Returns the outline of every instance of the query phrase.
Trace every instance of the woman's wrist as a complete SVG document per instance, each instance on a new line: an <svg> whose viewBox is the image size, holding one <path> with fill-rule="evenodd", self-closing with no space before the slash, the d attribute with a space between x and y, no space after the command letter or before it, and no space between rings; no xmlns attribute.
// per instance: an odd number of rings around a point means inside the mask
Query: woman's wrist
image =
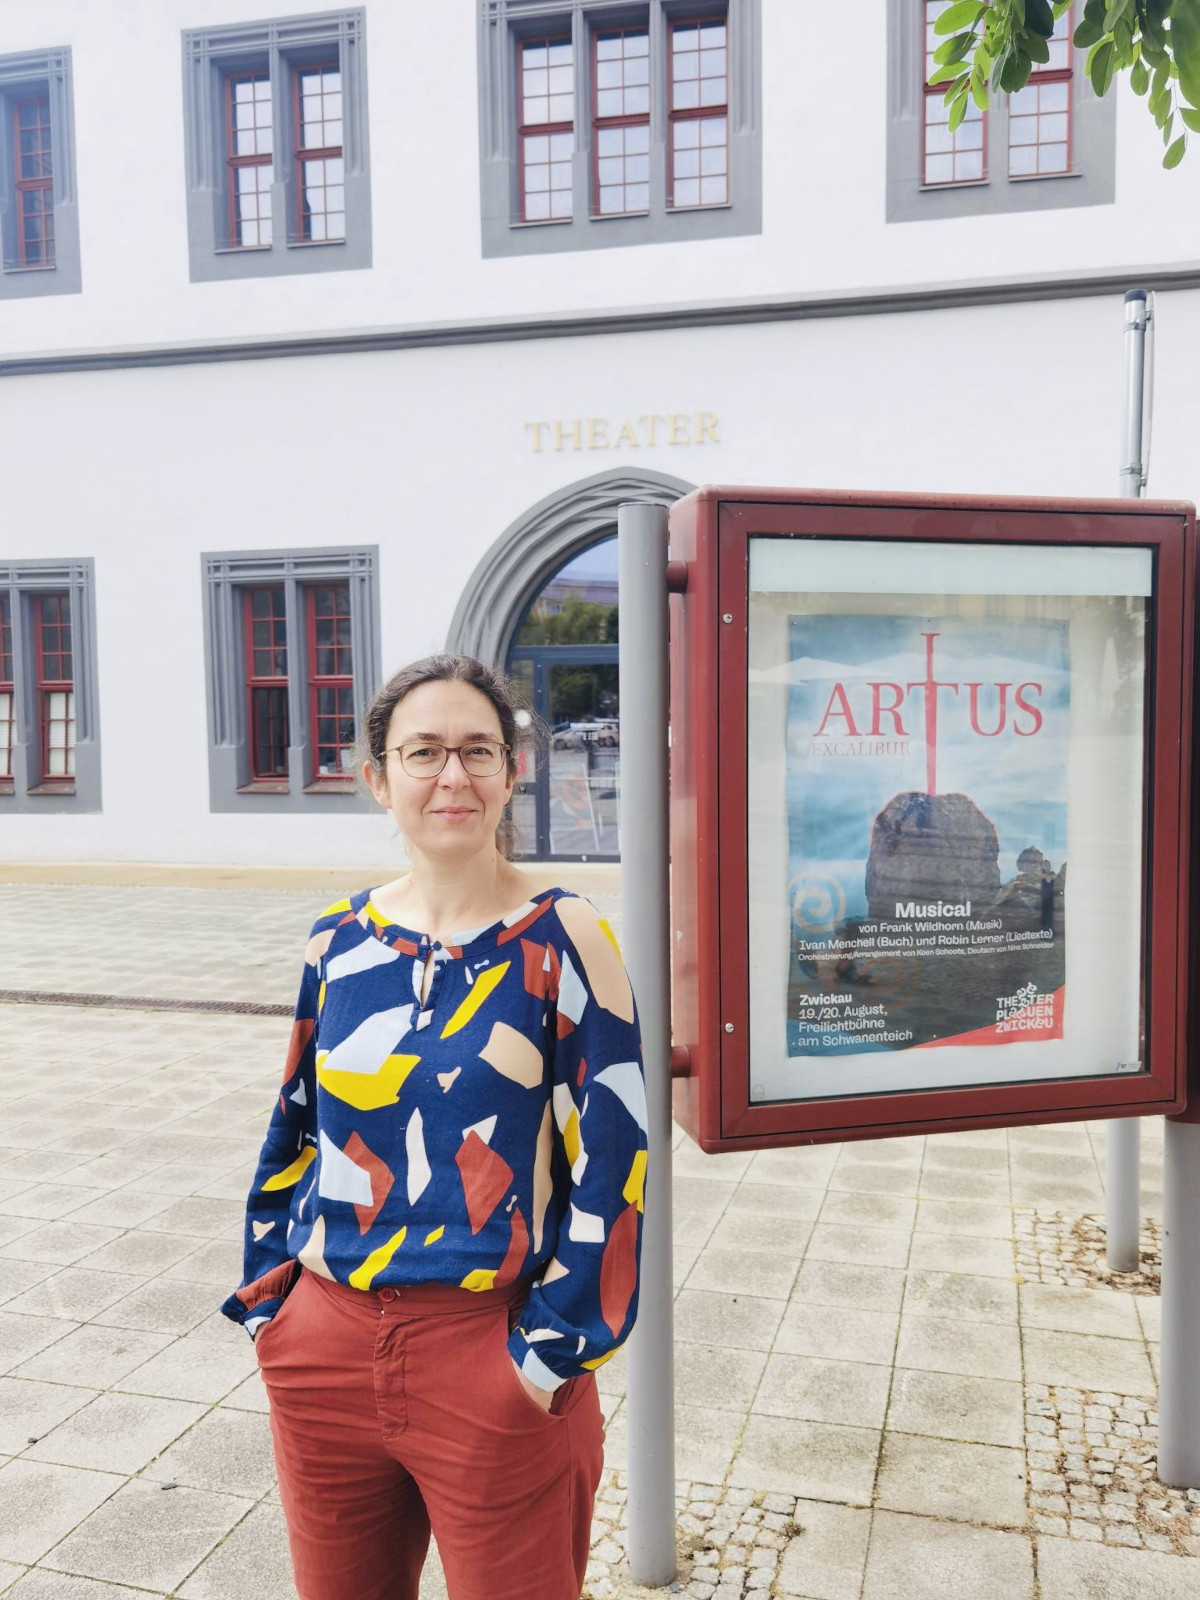
<svg viewBox="0 0 1200 1600"><path fill-rule="evenodd" d="M535 1402L548 1412L553 1402L554 1391L546 1390L535 1384L528 1378L510 1355L510 1357L515 1373L528 1394Z"/></svg>

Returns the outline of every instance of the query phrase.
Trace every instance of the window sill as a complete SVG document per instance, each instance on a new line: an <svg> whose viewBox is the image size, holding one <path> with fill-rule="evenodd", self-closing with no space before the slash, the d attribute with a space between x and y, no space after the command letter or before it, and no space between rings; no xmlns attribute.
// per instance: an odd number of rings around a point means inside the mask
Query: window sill
<svg viewBox="0 0 1200 1600"><path fill-rule="evenodd" d="M48 780L28 789L27 793L31 796L51 796L74 795L76 791L74 780Z"/></svg>
<svg viewBox="0 0 1200 1600"><path fill-rule="evenodd" d="M1081 179L1084 175L1080 170L1076 169L1071 171L1051 173L1009 174L1008 182L1015 183L1051 181L1065 179Z"/></svg>
<svg viewBox="0 0 1200 1600"><path fill-rule="evenodd" d="M733 201L708 204L700 204L693 206L667 206L666 215L685 214L723 210L733 210Z"/></svg>
<svg viewBox="0 0 1200 1600"><path fill-rule="evenodd" d="M15 794L15 784L13 779L0 779L0 796L7 795Z"/></svg>
<svg viewBox="0 0 1200 1600"><path fill-rule="evenodd" d="M287 241L286 246L287 250L295 250L322 249L332 247L344 247L348 241L344 238L327 240L307 240Z"/></svg>
<svg viewBox="0 0 1200 1600"><path fill-rule="evenodd" d="M264 794L289 794L289 785L287 781L260 780L239 786L236 792L243 795Z"/></svg>
<svg viewBox="0 0 1200 1600"><path fill-rule="evenodd" d="M558 217L556 218L534 219L515 219L509 225L515 229L537 229L556 226L569 225L574 221L574 217Z"/></svg>
<svg viewBox="0 0 1200 1600"><path fill-rule="evenodd" d="M51 272L55 272L58 263L48 263L43 265L25 266L13 264L4 264L4 273L13 275Z"/></svg>
<svg viewBox="0 0 1200 1600"><path fill-rule="evenodd" d="M237 256L249 255L259 253L271 253L273 245L261 245L255 246L241 246L217 247L213 253L219 256L226 255Z"/></svg>
<svg viewBox="0 0 1200 1600"><path fill-rule="evenodd" d="M302 792L307 795L331 793L355 794L356 790L355 780L351 777L318 779L305 786Z"/></svg>
<svg viewBox="0 0 1200 1600"><path fill-rule="evenodd" d="M988 178L936 184L918 184L918 192L932 192L949 191L987 186L992 181Z"/></svg>
<svg viewBox="0 0 1200 1600"><path fill-rule="evenodd" d="M620 213L589 213L589 221L596 222L612 221L635 217L648 217L653 214L650 209L634 211L628 211Z"/></svg>

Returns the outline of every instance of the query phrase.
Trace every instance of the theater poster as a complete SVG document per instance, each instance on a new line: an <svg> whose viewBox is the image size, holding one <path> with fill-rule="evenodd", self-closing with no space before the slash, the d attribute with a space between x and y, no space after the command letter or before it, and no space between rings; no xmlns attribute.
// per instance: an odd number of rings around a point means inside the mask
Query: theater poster
<svg viewBox="0 0 1200 1600"><path fill-rule="evenodd" d="M1144 1054L1144 994L1147 651L1151 563L1144 550L751 538L747 640L747 838L751 1103L1141 1071Z"/></svg>
<svg viewBox="0 0 1200 1600"><path fill-rule="evenodd" d="M845 614L789 618L791 683L787 730L787 796L791 922L787 1049L793 1058L1061 1039L1069 994L1065 984L1069 823L1066 783L1070 703L1069 630L1065 621Z"/></svg>

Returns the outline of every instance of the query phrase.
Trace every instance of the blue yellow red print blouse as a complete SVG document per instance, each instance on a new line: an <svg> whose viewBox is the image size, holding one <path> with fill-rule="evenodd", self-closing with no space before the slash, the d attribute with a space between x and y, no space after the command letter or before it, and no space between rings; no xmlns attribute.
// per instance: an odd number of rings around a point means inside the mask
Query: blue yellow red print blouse
<svg viewBox="0 0 1200 1600"><path fill-rule="evenodd" d="M588 901L556 889L542 894L494 925L442 945L385 921L365 891L326 909L312 928L282 1084L247 1205L244 1284L221 1307L252 1332L278 1310L300 1262L311 1271L363 1290L433 1282L485 1291L529 1275L534 1283L508 1349L531 1381L546 1389L603 1364L628 1335L636 1312L646 1153L646 1113L639 1036L631 987L610 928ZM424 1007L420 1001L422 976L431 950L435 967Z"/></svg>

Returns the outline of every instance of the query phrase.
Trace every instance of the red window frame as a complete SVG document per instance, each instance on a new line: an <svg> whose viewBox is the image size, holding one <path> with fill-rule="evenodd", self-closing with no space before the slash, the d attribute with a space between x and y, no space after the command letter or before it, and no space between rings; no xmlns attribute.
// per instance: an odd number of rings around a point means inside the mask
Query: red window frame
<svg viewBox="0 0 1200 1600"><path fill-rule="evenodd" d="M225 107L227 184L229 199L229 239L231 247L240 249L265 248L260 241L255 245L245 245L240 236L242 219L238 215L238 170L248 167L269 166L274 162L275 131L272 124L272 152L237 155L233 109L235 84L243 82L270 81L269 69L227 73L225 81ZM260 213L257 220L260 231L263 221L272 221L269 203L265 219Z"/></svg>
<svg viewBox="0 0 1200 1600"><path fill-rule="evenodd" d="M1057 83L1065 83L1067 90L1066 118L1067 128L1065 168L1051 171L1014 174L1011 169L1013 144L1011 136L1013 122L1026 120L1021 114L1014 118L1012 111L1012 96L1009 101L1009 137L1008 176L1010 180L1021 182L1031 179L1060 176L1073 170L1073 129L1074 95L1073 91L1075 59L1072 33L1073 5L1058 20L1059 25L1065 24L1063 35L1055 37L1055 42L1066 42L1067 64L1061 68L1035 66L1026 83L1025 89L1036 89ZM1042 143L1039 137L1038 144L1016 147L1041 151ZM1035 113L1040 127L1041 117L1048 114L1041 111L1039 95L1039 110ZM1061 141L1053 140L1046 143L1057 143Z"/></svg>
<svg viewBox="0 0 1200 1600"><path fill-rule="evenodd" d="M353 638L338 642L336 622L344 618L350 635L349 582L307 585L305 592L307 620L307 671L309 695L309 732L312 755L310 781L315 784L342 784L353 777L352 769L341 769L340 752L345 746L337 736L343 717L351 720L351 742L354 736ZM334 620L334 642L320 647L321 651L332 651L332 672L319 672L317 625L319 620ZM321 750L331 746L337 749L339 764L336 772L321 772ZM335 691L337 710L323 714L318 710L321 691ZM333 722L333 738L322 738L322 722ZM339 601L344 601L344 609L339 609Z"/></svg>
<svg viewBox="0 0 1200 1600"><path fill-rule="evenodd" d="M922 78L923 95L919 133L921 158L921 185L927 188L949 188L987 182L988 174L989 114L986 110L970 121L979 121L981 128L981 171L978 177L929 180L927 174L927 164L929 153L927 146L927 109L930 96L938 96L944 99L946 88L945 82L931 87L926 79L933 69L932 54L928 40L929 17L928 0L920 0L922 8ZM935 154L950 154L952 158L957 154L957 129L950 151Z"/></svg>
<svg viewBox="0 0 1200 1600"><path fill-rule="evenodd" d="M609 39L614 36L643 35L649 40L649 26L647 21L624 25L594 27L591 35L591 120L592 128L591 195L592 215L607 217L644 214L642 207L634 211L601 212L599 200L599 132L610 129L645 126L649 130L650 111L600 118L598 110L598 67L599 63L598 48L602 36ZM629 186L623 177L622 188Z"/></svg>
<svg viewBox="0 0 1200 1600"><path fill-rule="evenodd" d="M12 752L15 736L15 685L13 671L13 655L10 593L0 590L0 696L7 696L7 709L0 705L0 787L10 787L13 781Z"/></svg>
<svg viewBox="0 0 1200 1600"><path fill-rule="evenodd" d="M726 192L724 201L698 203L680 208L690 210L729 205L730 184L729 161L729 108L728 97L729 75L729 33L727 12L693 18L672 20L668 36L668 91L667 95L668 119L667 161L668 165L668 208L675 209L674 187L675 129L677 123L691 120L700 121L721 117L725 119L725 148L726 157L725 178ZM674 38L678 31L690 28L700 29L705 26L722 25L726 31L725 101L720 104L676 109L674 103Z"/></svg>
<svg viewBox="0 0 1200 1600"><path fill-rule="evenodd" d="M35 651L40 757L39 784L54 786L74 785L75 722L73 698L74 693L70 599L68 592L55 592L34 596ZM51 751L58 748L65 750L64 765L70 770L54 774L49 771ZM52 717L53 696L60 694L68 696L64 717ZM52 746L51 732L59 724L64 728L63 746Z"/></svg>
<svg viewBox="0 0 1200 1600"><path fill-rule="evenodd" d="M288 703L286 598L284 586L271 584L248 587L243 592L243 621L247 707L248 774L251 782L279 783L288 779L288 748L290 740ZM258 648L269 652L271 671L262 673L256 671L254 635L255 622L271 623L271 642ZM280 763L270 770L260 769L259 754L273 748L283 751ZM256 594L271 597L267 616L255 618L253 609ZM279 674L274 658L279 646L276 624L282 624L284 670Z"/></svg>
<svg viewBox="0 0 1200 1600"><path fill-rule="evenodd" d="M49 97L37 95L15 101L12 108L13 127L13 160L16 195L16 220L19 266L28 269L49 269L55 266L53 182L53 158ZM38 149L34 153L40 170L36 176L22 176L21 134L34 130L21 127L20 118L22 110L32 105L38 107L36 130L39 134ZM30 260L25 224L30 217L42 220L42 260ZM25 195L39 195L38 210L26 211Z"/></svg>
<svg viewBox="0 0 1200 1600"><path fill-rule="evenodd" d="M344 160L344 144L317 148L302 146L303 123L302 114L301 77L306 74L332 72L342 73L340 59L294 67L292 71L293 147L296 199L296 236L298 240L317 243L328 242L329 236L324 240L314 240L311 231L311 214L305 211L306 185L304 179L304 162L315 161ZM342 242L346 236L343 222L343 233L332 237L334 242ZM321 215L344 214L344 193L341 213L325 211ZM323 190L327 190L330 185L324 183ZM343 120L345 111L343 99ZM345 174L343 166L343 187Z"/></svg>
<svg viewBox="0 0 1200 1600"><path fill-rule="evenodd" d="M516 54L516 77L518 153L518 214L522 222L562 222L572 220L573 210L565 217L529 218L526 213L525 169L525 140L529 137L550 137L554 135L574 132L574 120L537 124L525 124L524 119L524 52L527 47L548 47L565 44L574 45L570 34L519 39ZM574 72L574 52L572 47L572 72Z"/></svg>

